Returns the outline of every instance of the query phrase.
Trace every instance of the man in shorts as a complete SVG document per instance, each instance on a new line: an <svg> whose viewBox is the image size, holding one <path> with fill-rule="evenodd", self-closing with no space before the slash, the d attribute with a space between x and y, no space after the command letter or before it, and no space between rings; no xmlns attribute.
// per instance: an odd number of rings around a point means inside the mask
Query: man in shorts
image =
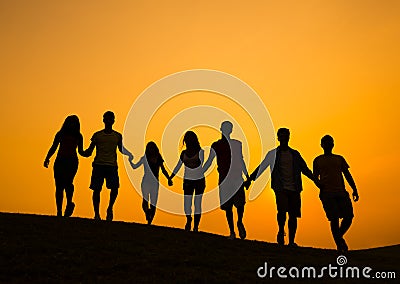
<svg viewBox="0 0 400 284"><path fill-rule="evenodd" d="M217 157L217 170L219 174L219 186L220 208L225 211L230 233L229 239L235 239L236 237L233 218L233 206L236 206L238 218L237 224L239 235L241 239L246 239L246 231L243 222L243 218L245 202L245 193L243 185L243 173L249 178L247 169L243 159L242 148L242 144L241 142L230 137L233 127L232 123L228 121L224 121L221 125L220 129L222 134L222 138L212 144L210 154L206 162L203 167L204 173L209 168L214 158Z"/></svg>
<svg viewBox="0 0 400 284"><path fill-rule="evenodd" d="M115 121L115 116L113 112L108 111L103 114L103 120L105 128L93 134L89 148L85 152L85 156L89 157L96 147L96 154L92 166L93 167L92 172L90 188L93 190L93 204L95 216L94 217L95 220L101 220L99 212L100 199L100 195L105 178L107 188L110 189L110 194L109 207L108 205L106 220L113 221L113 206L118 195L119 181L116 148L123 154L128 156L130 161L133 159L133 155L125 148L123 147L122 136L119 132L113 130L112 128Z"/></svg>
<svg viewBox="0 0 400 284"><path fill-rule="evenodd" d="M277 219L279 230L277 236L277 243L281 245L285 244L284 238L285 234L286 212L289 216L288 224L289 234L289 247L295 247L299 246L295 243L295 239L297 228L297 218L301 218L301 201L302 181L301 174L303 174L313 181L315 180L311 171L298 151L293 149L288 146L290 135L289 129L285 128L280 128L277 133L278 140L280 144L278 147L268 152L266 156L259 166L254 171L250 176L250 178L245 184L255 180L270 166L271 170L271 186L275 193L277 209Z"/></svg>
<svg viewBox="0 0 400 284"><path fill-rule="evenodd" d="M358 192L355 183L349 170L349 166L343 157L332 153L332 150L334 146L334 141L331 135L325 135L321 140L321 146L325 153L315 158L313 164L313 171L315 178L319 180L320 194L320 199L327 217L330 222L331 231L338 250L340 252L348 252L348 247L343 237L350 227L354 216L353 211L352 203L348 193L345 188L343 174L353 190L352 196L354 201L357 202L359 198ZM339 218L343 218L342 222L339 224Z"/></svg>

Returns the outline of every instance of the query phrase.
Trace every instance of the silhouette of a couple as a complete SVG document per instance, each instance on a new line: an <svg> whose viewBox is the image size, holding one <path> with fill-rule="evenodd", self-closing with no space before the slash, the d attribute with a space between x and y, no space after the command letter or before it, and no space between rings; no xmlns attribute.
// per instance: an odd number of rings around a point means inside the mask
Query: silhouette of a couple
<svg viewBox="0 0 400 284"><path fill-rule="evenodd" d="M62 209L64 190L67 198L67 203L64 216L68 217L72 215L75 207L73 200L74 187L73 181L78 169L78 158L76 150L82 157L90 157L96 148L96 154L92 166L92 173L90 187L94 193L92 199L95 216L94 219L100 220L99 206L100 202L100 194L105 179L106 181L106 186L110 191L110 197L106 220L113 220L113 206L118 195L119 181L116 148L123 154L127 155L129 159L133 159L133 155L123 146L121 134L112 128L115 121L115 116L113 112L108 111L103 114L104 129L94 133L91 139L91 143L87 150L83 150L83 137L80 131L80 125L79 118L75 115L68 116L65 120L61 128L57 133L45 159L44 165L47 169L51 158L59 146L58 152L54 165L54 176L56 188L56 196L57 216L62 216Z"/></svg>
<svg viewBox="0 0 400 284"><path fill-rule="evenodd" d="M351 225L353 217L353 207L348 193L345 188L343 174L353 190L353 200L357 202L359 198L357 189L353 179L349 171L349 166L342 156L333 154L332 151L334 145L333 138L329 135L324 136L321 140L321 146L324 150L324 154L317 157L313 163L313 172L308 168L306 163L298 151L293 149L288 146L290 135L289 129L285 128L280 128L277 133L278 139L280 145L276 148L268 152L266 156L259 166L253 172L245 183L248 187L251 181L255 181L268 167L272 167L271 172L271 186L275 194L276 200L278 229L277 240L278 244L284 245L286 216L287 212L289 216L288 224L289 234L289 246L296 247L295 238L297 227L297 218L301 218L301 201L302 183L301 174L305 175L315 183L320 190L320 198L327 217L331 225L331 231L339 252L347 252L348 247L343 237ZM343 218L342 222L338 225L341 218Z"/></svg>

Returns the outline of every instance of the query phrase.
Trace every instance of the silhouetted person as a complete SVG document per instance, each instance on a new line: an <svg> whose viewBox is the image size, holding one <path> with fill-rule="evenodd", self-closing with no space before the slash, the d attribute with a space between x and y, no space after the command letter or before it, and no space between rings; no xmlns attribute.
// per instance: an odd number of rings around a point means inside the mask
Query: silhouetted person
<svg viewBox="0 0 400 284"><path fill-rule="evenodd" d="M332 150L334 146L334 139L329 135L325 135L321 140L321 146L325 153L314 159L313 166L313 171L315 178L319 180L320 194L320 199L327 217L330 222L331 231L335 242L337 246L338 251L343 252L348 252L348 247L343 237L350 227L353 217L354 217L352 203L348 192L346 191L344 182L343 175L353 190L353 199L355 202L359 200L358 192L355 183L349 170L349 166L343 157L332 153ZM343 219L339 226L339 218L343 218Z"/></svg>
<svg viewBox="0 0 400 284"><path fill-rule="evenodd" d="M54 176L56 188L56 196L57 216L62 216L62 207L64 191L65 190L67 202L66 208L64 214L65 217L70 217L73 213L75 206L72 200L73 198L74 188L73 181L78 168L78 158L76 150L78 149L79 154L83 156L83 137L80 131L80 125L79 118L75 115L71 115L66 118L61 128L57 133L55 137L52 145L48 152L44 162L44 167L48 168L50 159L57 149L59 147L56 159L54 163Z"/></svg>
<svg viewBox="0 0 400 284"><path fill-rule="evenodd" d="M96 147L96 154L92 166L93 167L92 172L90 188L93 190L93 204L95 216L94 217L95 220L101 220L99 212L100 195L105 178L107 188L110 189L110 195L109 206L108 206L106 219L110 221L113 220L113 206L118 195L119 181L116 149L118 148L121 153L128 156L131 161L133 159L133 155L123 146L122 139L122 135L118 132L113 130L112 127L115 121L115 116L113 112L108 111L103 114L103 120L105 127L104 129L97 132L92 136L89 148L85 151L85 155L89 157Z"/></svg>
<svg viewBox="0 0 400 284"><path fill-rule="evenodd" d="M187 221L185 227L185 231L190 231L192 219L191 215L192 211L192 207L193 193L194 195L194 224L193 231L197 233L201 217L202 209L202 199L205 188L205 179L202 167L204 159L204 151L201 147L197 135L192 131L187 131L184 136L183 143L187 148L181 152L179 160L172 173L169 182L171 187L173 178L177 173L183 164L184 166L184 178L183 182L184 200L184 212L185 212Z"/></svg>
<svg viewBox="0 0 400 284"><path fill-rule="evenodd" d="M277 219L279 230L277 236L277 243L281 245L285 243L284 238L285 234L286 212L289 216L288 224L289 234L289 246L296 247L295 238L297 227L297 218L301 218L301 201L302 181L301 174L303 174L315 182L315 180L311 171L298 151L293 149L288 146L290 135L289 129L285 128L280 128L277 133L278 139L280 145L276 148L268 152L266 156L259 166L254 171L250 176L250 180L254 180L262 174L266 170L268 166L272 167L271 172L271 186L275 194L277 209Z"/></svg>
<svg viewBox="0 0 400 284"><path fill-rule="evenodd" d="M148 224L151 224L155 215L158 198L159 188L159 174L160 168L166 179L171 180L164 166L164 161L162 157L156 144L152 141L147 143L145 153L136 164L131 161L130 162L133 169L137 169L140 165L144 167L144 175L141 183L142 197L142 208L145 214Z"/></svg>
<svg viewBox="0 0 400 284"><path fill-rule="evenodd" d="M241 239L246 239L246 231L243 223L243 219L245 202L245 194L243 186L243 172L248 179L247 169L243 159L242 148L242 144L241 142L230 137L233 127L232 123L228 121L224 121L221 125L220 129L222 135L221 139L212 144L209 157L204 166L204 173L209 168L214 158L217 157L217 170L219 174L219 186L220 208L225 211L230 233L229 239L235 239L236 237L233 218L233 206L236 206L238 218L237 224L239 235Z"/></svg>

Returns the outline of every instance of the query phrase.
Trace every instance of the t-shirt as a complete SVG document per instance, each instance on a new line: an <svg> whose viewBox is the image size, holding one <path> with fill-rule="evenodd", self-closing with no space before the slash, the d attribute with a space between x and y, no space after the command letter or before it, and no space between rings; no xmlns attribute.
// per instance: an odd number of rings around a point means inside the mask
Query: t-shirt
<svg viewBox="0 0 400 284"><path fill-rule="evenodd" d="M56 140L57 138L60 142L59 151L58 149L57 157L64 158L73 157L77 157L76 148L77 150L78 143L83 141L83 138L81 134L78 135L64 134L62 132L58 132L56 135Z"/></svg>
<svg viewBox="0 0 400 284"><path fill-rule="evenodd" d="M314 159L313 166L313 170L314 174L319 176L322 188L321 191L326 192L337 192L345 190L345 186L342 172L350 167L342 156L333 154L328 155L321 155Z"/></svg>
<svg viewBox="0 0 400 284"><path fill-rule="evenodd" d="M112 133L107 133L103 130L102 130L95 133L91 139L91 141L95 143L96 149L96 155L93 164L100 165L106 165L117 166L117 155L116 150L119 143L122 143L122 136L119 132L112 130Z"/></svg>
<svg viewBox="0 0 400 284"><path fill-rule="evenodd" d="M229 178L232 178L236 180L243 180L242 174L243 170L243 161L242 144L240 141L233 139L228 140L226 139L220 139L212 144L211 148L215 151L217 160L217 169L219 176L220 183L226 178L229 172Z"/></svg>
<svg viewBox="0 0 400 284"><path fill-rule="evenodd" d="M162 165L164 162L160 154L155 160L145 158L147 157L145 155L141 158L140 163L142 163L144 167L144 178L151 174L158 180L159 176L159 170Z"/></svg>
<svg viewBox="0 0 400 284"><path fill-rule="evenodd" d="M187 150L183 150L181 153L180 158L185 167L184 175L184 179L195 180L200 179L204 177L201 166L204 158L204 151L205 150L202 149L193 155L192 156L188 155Z"/></svg>
<svg viewBox="0 0 400 284"><path fill-rule="evenodd" d="M293 161L293 157L292 153L288 150L281 150L280 152L279 167L280 175L282 183L283 189L289 190L292 191L296 191L296 188L294 178Z"/></svg>

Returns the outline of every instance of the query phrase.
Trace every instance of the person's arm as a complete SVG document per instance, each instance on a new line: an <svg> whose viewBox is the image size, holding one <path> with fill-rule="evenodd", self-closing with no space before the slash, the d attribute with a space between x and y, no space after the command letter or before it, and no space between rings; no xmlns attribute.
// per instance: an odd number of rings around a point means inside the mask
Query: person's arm
<svg viewBox="0 0 400 284"><path fill-rule="evenodd" d="M268 167L272 165L274 159L275 159L274 155L272 151L269 151L263 160L260 164L252 173L249 178L251 181L255 181Z"/></svg>
<svg viewBox="0 0 400 284"><path fill-rule="evenodd" d="M177 173L179 171L183 164L181 157L183 155L181 155L171 175L169 179L169 180L173 181L172 180Z"/></svg>
<svg viewBox="0 0 400 284"><path fill-rule="evenodd" d="M142 157L137 163L133 163L133 160L129 160L129 162L131 166L133 169L137 169L139 167L143 164L143 161L144 157Z"/></svg>
<svg viewBox="0 0 400 284"><path fill-rule="evenodd" d="M83 136L81 135L79 135L78 142L78 152L81 156L85 157L84 154L85 154L83 148Z"/></svg>
<svg viewBox="0 0 400 284"><path fill-rule="evenodd" d="M164 164L162 163L160 167L162 172L169 182L170 178L170 177L166 169L165 168Z"/></svg>
<svg viewBox="0 0 400 284"><path fill-rule="evenodd" d="M129 150L124 147L122 140L122 135L119 136L118 147L119 151L124 155L128 156L129 161L133 160L133 155Z"/></svg>
<svg viewBox="0 0 400 284"><path fill-rule="evenodd" d="M314 182L316 186L320 189L322 189L322 186L320 180L320 170L316 162L316 159L314 159L313 164L313 172Z"/></svg>
<svg viewBox="0 0 400 284"><path fill-rule="evenodd" d="M300 153L297 153L299 161L300 169L303 174L307 177L314 182L315 182L315 179L313 173L308 167L305 161L301 156Z"/></svg>
<svg viewBox="0 0 400 284"><path fill-rule="evenodd" d="M204 163L203 168L203 173L204 173L208 170L212 163L214 158L216 157L215 151L211 148L210 147L210 151L207 161Z"/></svg>
<svg viewBox="0 0 400 284"><path fill-rule="evenodd" d="M343 168L343 173L347 181L353 190L352 196L354 201L357 202L359 199L358 191L353 178L348 168L344 169Z"/></svg>
<svg viewBox="0 0 400 284"><path fill-rule="evenodd" d="M96 145L94 141L93 142L93 138L91 142L91 143L88 148L89 149L84 150L82 154L83 157L90 157L92 154L94 150Z"/></svg>
<svg viewBox="0 0 400 284"><path fill-rule="evenodd" d="M57 149L60 142L60 135L61 134L57 133L49 150L46 156L44 163L44 167L47 169L50 161L50 159L54 154Z"/></svg>

